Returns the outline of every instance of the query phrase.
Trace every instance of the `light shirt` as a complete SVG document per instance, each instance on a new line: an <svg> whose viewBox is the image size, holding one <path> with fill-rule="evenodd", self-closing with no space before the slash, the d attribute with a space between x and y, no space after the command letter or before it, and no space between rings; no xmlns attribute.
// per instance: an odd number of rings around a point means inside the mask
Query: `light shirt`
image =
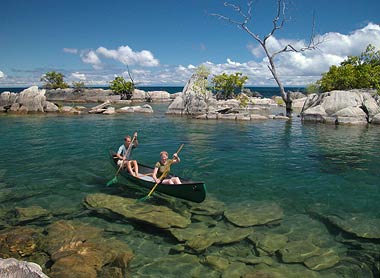
<svg viewBox="0 0 380 278"><path fill-rule="evenodd" d="M124 157L125 155L126 157L127 158L125 159L130 160L131 156L131 152L132 152L131 150L128 154L127 151L127 149L123 143L119 148L117 153L120 155ZM134 147L135 146L132 146L132 150Z"/></svg>

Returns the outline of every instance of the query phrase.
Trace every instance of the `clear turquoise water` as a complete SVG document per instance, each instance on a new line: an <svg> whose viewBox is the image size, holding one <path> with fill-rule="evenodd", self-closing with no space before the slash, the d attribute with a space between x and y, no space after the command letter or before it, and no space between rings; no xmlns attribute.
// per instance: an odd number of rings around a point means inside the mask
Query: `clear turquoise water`
<svg viewBox="0 0 380 278"><path fill-rule="evenodd" d="M380 219L380 127L338 126L315 124L302 124L297 116L290 121L272 120L257 122L211 121L195 120L164 115L167 105L153 105L155 114L127 114L110 116L100 115L67 116L47 115L0 115L0 171L3 175L2 181L5 185L0 190L12 189L12 195L1 203L2 208L19 207L38 205L51 210L81 210L83 198L88 194L98 192L108 192L104 185L114 176L115 170L108 161L108 150L117 148L122 142L124 135L138 131L139 146L134 152L133 157L146 164L153 164L158 158L159 152L164 149L172 154L182 142L185 146L181 153L182 162L171 169L179 175L205 181L209 194L230 205L252 200L276 201L284 210L286 215L303 214L308 206L318 203L325 204L333 210L366 214Z"/></svg>

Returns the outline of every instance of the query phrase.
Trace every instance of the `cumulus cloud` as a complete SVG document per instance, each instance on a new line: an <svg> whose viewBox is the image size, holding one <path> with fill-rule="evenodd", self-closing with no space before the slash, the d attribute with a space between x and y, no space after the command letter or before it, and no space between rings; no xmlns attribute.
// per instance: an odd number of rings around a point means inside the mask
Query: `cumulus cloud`
<svg viewBox="0 0 380 278"><path fill-rule="evenodd" d="M96 69L100 69L101 67L101 62L97 54L92 50L87 52L82 52L80 56L81 56L82 61L85 63L90 64Z"/></svg>
<svg viewBox="0 0 380 278"><path fill-rule="evenodd" d="M148 67L153 67L159 65L159 60L155 58L151 52L147 50L143 50L139 52L134 51L128 46L121 46L116 49L108 49L104 47L100 47L95 50L81 51L80 55L81 59L84 63L90 64L96 69L101 69L103 66L101 58L111 59L119 62L125 65ZM67 49L66 52L70 52Z"/></svg>
<svg viewBox="0 0 380 278"><path fill-rule="evenodd" d="M76 79L78 79L82 81L85 81L86 79L86 75L83 73L77 72L73 72L75 73L71 73L71 76Z"/></svg>
<svg viewBox="0 0 380 278"><path fill-rule="evenodd" d="M78 49L70 48L63 48L63 51L66 53L77 54L78 53Z"/></svg>
<svg viewBox="0 0 380 278"><path fill-rule="evenodd" d="M334 65L338 65L349 56L359 56L365 49L368 44L374 45L376 49L380 49L380 26L377 24L369 23L368 25L349 34L342 34L334 32L326 33L315 38L323 43L319 45L317 50L294 53L296 52L283 53L277 56L275 61L280 77L286 86L297 85L306 85L321 78L321 74L328 71L330 66ZM288 44L290 44L299 49L305 46L307 42L300 40L278 39L272 36L268 41L268 47L271 53L279 50ZM248 48L253 56L259 59L256 66L269 73L267 66L267 60L261 46L248 45ZM240 68L243 73L248 75L252 84L256 84L255 79L260 76L257 71L249 72L243 63ZM227 59L226 67L232 63ZM268 80L272 78L269 74ZM274 84L272 79L271 83Z"/></svg>
<svg viewBox="0 0 380 278"><path fill-rule="evenodd" d="M137 52L133 51L129 46L120 46L117 50L109 49L103 47L99 47L96 51L98 54L110 59L113 59L122 63L126 65L136 65L149 67L158 66L160 61L156 60L153 55L150 51L146 50L141 50L143 51Z"/></svg>
<svg viewBox="0 0 380 278"><path fill-rule="evenodd" d="M84 63L92 65L95 70L91 69L86 71L76 69L64 74L73 80L85 80L87 85L105 85L116 76L129 77L123 65L127 64L131 66L130 70L134 80L139 85L154 85L163 84L183 86L199 64L185 64L169 65L161 64L149 50L135 51L128 46L121 46L114 49L108 49L104 47L100 47L94 50L79 50L72 48L65 48L63 52L79 55ZM276 64L281 80L285 86L304 86L321 78L321 74L328 71L331 65L338 65L350 55L358 56L370 43L380 50L380 28L378 24L369 23L364 27L347 34L333 32L322 34L316 39L323 41L316 50L299 53L284 53L276 56ZM249 77L246 85L263 86L276 86L268 67L268 61L261 47L256 44L248 45L248 50L252 54L251 59L243 60L238 60L234 57L234 53L227 53L224 61L199 61L210 69L212 75L224 73L231 74L237 72L241 72ZM39 76L52 69L38 69L38 78L36 74L31 77L24 77L22 81L18 76L6 75L0 70L0 84L32 84L35 80L39 80ZM297 47L302 47L308 42L299 40L271 37L268 41L269 51L276 51L290 43ZM120 68L107 62L106 60L121 63Z"/></svg>

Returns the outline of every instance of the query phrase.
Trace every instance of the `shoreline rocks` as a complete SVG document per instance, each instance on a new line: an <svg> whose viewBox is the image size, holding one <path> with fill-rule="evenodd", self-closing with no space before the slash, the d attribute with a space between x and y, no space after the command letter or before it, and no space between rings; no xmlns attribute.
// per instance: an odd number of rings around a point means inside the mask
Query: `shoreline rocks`
<svg viewBox="0 0 380 278"><path fill-rule="evenodd" d="M306 100L301 112L301 117L304 122L314 122L338 124L363 125L370 124L380 124L380 107L376 100L368 91L362 90L353 90L349 91L333 91L320 94L321 95L313 94L309 95Z"/></svg>
<svg viewBox="0 0 380 278"><path fill-rule="evenodd" d="M181 93L171 94L165 91L152 91L146 92L136 88L130 100L121 100L119 95L115 95L111 90L97 89L85 89L78 91L71 88L51 90L40 89L35 85L19 93L14 93L7 91L0 94L0 113L24 114L33 113L96 114L111 115L121 113L154 113L153 108L146 103L170 103L166 111L166 115L187 116L197 119L213 120L254 121L272 119L290 120L281 113L273 115L270 111L282 105L277 97L269 98L249 97L242 93L240 99L218 100L208 91L204 94L195 92L192 85L194 81L192 76ZM350 91L333 91L320 94L313 94L306 96L298 92L292 92L293 109L299 109L302 122L355 125L380 124L380 104L379 97L373 97L373 90L352 90ZM90 108L83 106L74 106L73 103L98 103L102 104ZM71 102L71 106L61 104L66 102ZM131 106L135 103L144 103L146 104Z"/></svg>

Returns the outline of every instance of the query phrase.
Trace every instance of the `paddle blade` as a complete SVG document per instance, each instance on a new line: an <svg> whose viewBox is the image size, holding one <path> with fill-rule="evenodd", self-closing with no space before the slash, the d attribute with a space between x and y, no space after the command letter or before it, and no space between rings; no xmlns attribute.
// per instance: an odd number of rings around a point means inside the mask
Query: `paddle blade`
<svg viewBox="0 0 380 278"><path fill-rule="evenodd" d="M148 195L139 199L137 199L137 202L142 202L147 200L151 198L152 197Z"/></svg>
<svg viewBox="0 0 380 278"><path fill-rule="evenodd" d="M113 179L108 182L107 182L106 186L109 186L117 182L117 177L116 175Z"/></svg>

